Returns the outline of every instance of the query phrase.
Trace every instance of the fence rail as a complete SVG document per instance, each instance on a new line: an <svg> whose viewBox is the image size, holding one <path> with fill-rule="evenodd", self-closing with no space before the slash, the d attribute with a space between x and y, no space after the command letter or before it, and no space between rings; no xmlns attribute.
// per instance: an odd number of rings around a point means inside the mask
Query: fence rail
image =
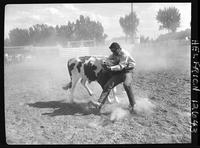
<svg viewBox="0 0 200 148"><path fill-rule="evenodd" d="M96 41L94 40L82 40L80 41L67 41L66 45L65 46L66 48L70 48L85 47L95 47L96 45Z"/></svg>
<svg viewBox="0 0 200 148"><path fill-rule="evenodd" d="M67 57L66 58L72 57L81 56L89 55L90 51L90 48L88 47L84 47L80 48L59 48L59 53L60 57L65 57L63 58Z"/></svg>
<svg viewBox="0 0 200 148"><path fill-rule="evenodd" d="M104 45L106 46L100 46L82 47L83 46L77 47L66 47L56 46L50 47L52 46L46 47L24 46L18 46L8 47L4 47L4 52L10 54L24 53L24 54L28 53L33 54L40 56L51 56L70 57L80 56L89 55L106 55L110 54L109 45ZM162 41L158 42L142 43L137 45L131 44L122 44L122 48L123 46L126 50L130 50L130 52L133 48L133 46L135 50L137 48L142 49L146 49L156 47L175 47L181 45L187 46L190 45L190 41L182 40L172 40L170 41ZM93 42L93 43L96 41L87 40L85 41L81 41L82 43ZM80 41L71 41L71 43L80 43Z"/></svg>
<svg viewBox="0 0 200 148"><path fill-rule="evenodd" d="M12 49L25 48L30 47L28 46L5 46L4 49Z"/></svg>

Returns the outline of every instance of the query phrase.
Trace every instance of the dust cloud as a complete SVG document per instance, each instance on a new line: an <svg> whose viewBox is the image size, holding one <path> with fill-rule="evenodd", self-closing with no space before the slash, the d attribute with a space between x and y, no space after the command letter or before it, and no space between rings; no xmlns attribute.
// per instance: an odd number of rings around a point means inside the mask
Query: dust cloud
<svg viewBox="0 0 200 148"><path fill-rule="evenodd" d="M136 62L136 70L139 71L150 71L165 70L171 68L176 68L180 69L184 66L185 66L189 67L190 61L190 46L188 45L182 45L176 42L177 43L166 42L165 44L160 43L156 43L142 44L135 46L128 46L124 45L125 48L129 51L135 60Z"/></svg>
<svg viewBox="0 0 200 148"><path fill-rule="evenodd" d="M137 114L143 114L148 115L152 114L156 106L154 106L156 105L152 103L149 98L138 97L136 100L136 103L134 109Z"/></svg>
<svg viewBox="0 0 200 148"><path fill-rule="evenodd" d="M132 114L130 111L127 106L127 105L121 103L119 104L116 103L107 105L106 106L101 113L102 114L99 120L90 122L88 124L89 127L94 128L101 128L109 124L116 123L114 122L121 121L126 119L130 119L131 116L139 115L144 116L149 116L153 113L156 106L156 105L151 102L148 98L137 97L135 106L134 107L134 111ZM107 115L104 115L105 114Z"/></svg>
<svg viewBox="0 0 200 148"><path fill-rule="evenodd" d="M105 110L110 113L110 120L113 121L117 121L122 120L130 115L130 111L129 104L127 96L123 96L119 97L120 101L119 104L115 103L111 105L107 105L106 109ZM144 115L149 115L153 113L156 106L153 102L151 102L149 98L139 96L135 96L135 100L136 104L134 106L134 110L133 114ZM125 102L127 103L124 103Z"/></svg>
<svg viewBox="0 0 200 148"><path fill-rule="evenodd" d="M114 121L118 121L124 119L126 116L127 118L129 114L128 110L123 109L123 108L118 107L113 110L112 111L110 116L110 120L114 122Z"/></svg>
<svg viewBox="0 0 200 148"><path fill-rule="evenodd" d="M32 55L32 59L28 61L25 61L17 66L14 65L13 67L20 70L21 69L23 76L24 74L24 79L26 79L30 81L30 85L34 85L35 83L36 82L41 82L37 84L37 86L40 90L41 92L44 96L48 96L49 95L54 96L55 94L54 90L62 90L63 93L62 87L68 83L69 81L69 76L68 71L66 66L67 60L68 59L61 58L56 56L44 55L40 54L42 55ZM57 96L53 97L55 98Z"/></svg>

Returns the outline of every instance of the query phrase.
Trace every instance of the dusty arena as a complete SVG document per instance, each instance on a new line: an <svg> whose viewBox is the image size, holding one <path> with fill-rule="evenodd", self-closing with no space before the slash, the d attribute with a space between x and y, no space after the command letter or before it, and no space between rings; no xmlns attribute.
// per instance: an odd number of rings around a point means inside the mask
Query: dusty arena
<svg viewBox="0 0 200 148"><path fill-rule="evenodd" d="M66 67L67 59L58 55L53 57L43 56L35 56L30 60L15 64L4 65L5 116L6 136L6 140L8 144L126 144L187 143L191 143L190 120L191 109L190 72L190 45L169 44L141 45L125 47L136 60L136 66L133 85L136 101L135 113L130 114L128 108L128 99L123 87L121 84L117 86L117 96L121 102L118 104L114 102L110 104L108 103L103 107L100 115L94 108L88 108L87 102L91 99L98 99L102 90L96 82L92 82L89 86L93 91L95 95L90 97L84 87L79 84L76 89L75 103L68 102L69 96L69 92L61 88L69 81L69 75ZM90 54L98 54L103 53L92 50ZM107 50L109 50L108 47L101 47Z"/></svg>

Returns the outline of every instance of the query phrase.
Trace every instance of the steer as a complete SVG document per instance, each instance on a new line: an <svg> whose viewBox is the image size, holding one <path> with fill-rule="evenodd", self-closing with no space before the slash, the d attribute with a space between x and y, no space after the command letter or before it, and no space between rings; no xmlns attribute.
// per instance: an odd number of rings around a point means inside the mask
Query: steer
<svg viewBox="0 0 200 148"><path fill-rule="evenodd" d="M69 59L67 65L71 81L64 87L62 88L66 90L70 88L71 90L71 99L73 98L74 90L76 85L78 81L81 81L81 84L85 87L91 97L93 94L93 93L90 89L87 84L87 82L90 83L93 81L97 81L103 89L107 81L111 78L113 74L117 74L118 72L105 71L103 67L106 63L106 61L105 63L107 57L99 56L84 56L80 57ZM113 95L116 101L119 103L119 101L117 97L115 96L114 91L116 91L116 89L114 87L113 94ZM108 97L109 102L111 102L111 101Z"/></svg>

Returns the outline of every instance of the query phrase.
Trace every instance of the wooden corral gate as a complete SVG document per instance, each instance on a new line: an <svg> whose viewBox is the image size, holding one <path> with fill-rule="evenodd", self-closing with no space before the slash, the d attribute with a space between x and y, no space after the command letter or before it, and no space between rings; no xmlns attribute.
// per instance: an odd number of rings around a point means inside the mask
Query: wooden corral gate
<svg viewBox="0 0 200 148"><path fill-rule="evenodd" d="M60 46L59 49L59 53L60 57L65 58L69 58L79 56L83 56L90 55L90 50L95 48L96 47L96 43L95 40L83 40L81 41L68 41L68 42L67 46L63 47Z"/></svg>
<svg viewBox="0 0 200 148"><path fill-rule="evenodd" d="M90 47L86 47L72 48L61 48L63 47L59 48L59 53L60 57L65 58L69 58L79 56L83 56L91 54L90 53Z"/></svg>
<svg viewBox="0 0 200 148"><path fill-rule="evenodd" d="M44 46L46 47L32 47L31 49L31 53L36 56L39 57L58 57L59 55L59 48L56 46L51 46L53 47L49 46L51 47Z"/></svg>
<svg viewBox="0 0 200 148"><path fill-rule="evenodd" d="M60 57L65 58L70 58L74 57L81 56L96 55L107 56L111 54L110 49L109 51L108 47L104 46L99 46L101 47L95 46L97 47L87 47L71 48L64 48L60 47L59 49Z"/></svg>
<svg viewBox="0 0 200 148"><path fill-rule="evenodd" d="M32 47L30 46L14 46L6 47L5 45L4 49L4 53L6 53L10 55L23 54L29 54L31 52L30 48Z"/></svg>

